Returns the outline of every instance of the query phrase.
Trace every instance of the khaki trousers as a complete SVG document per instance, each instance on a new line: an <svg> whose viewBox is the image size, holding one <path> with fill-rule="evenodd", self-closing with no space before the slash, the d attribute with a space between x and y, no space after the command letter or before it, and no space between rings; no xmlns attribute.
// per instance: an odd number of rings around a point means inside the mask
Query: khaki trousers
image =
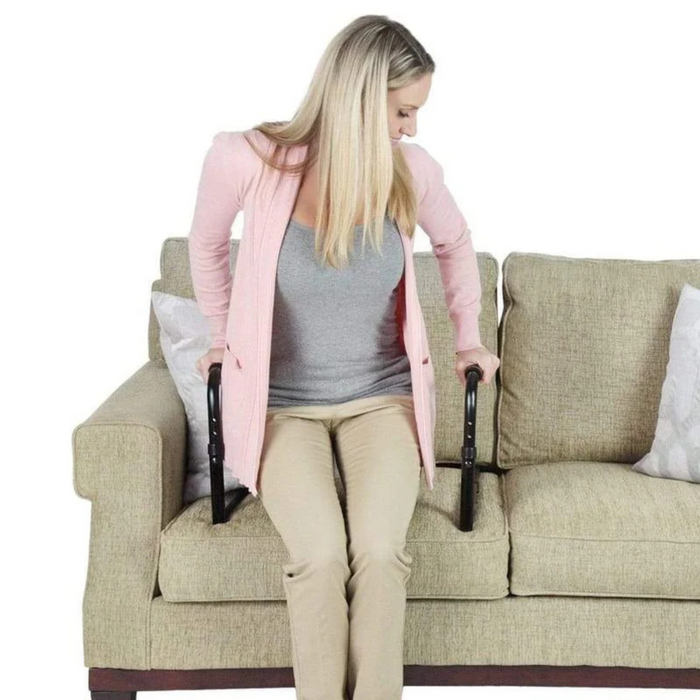
<svg viewBox="0 0 700 700"><path fill-rule="evenodd" d="M292 561L281 566L291 629L294 674L297 700L399 700L403 694L403 654L406 590L412 558L405 550L407 530L415 509L421 478L420 454L412 395L382 395L331 405L268 408L258 490L264 507L285 544ZM343 509L336 486L333 465L334 453L347 505Z"/></svg>

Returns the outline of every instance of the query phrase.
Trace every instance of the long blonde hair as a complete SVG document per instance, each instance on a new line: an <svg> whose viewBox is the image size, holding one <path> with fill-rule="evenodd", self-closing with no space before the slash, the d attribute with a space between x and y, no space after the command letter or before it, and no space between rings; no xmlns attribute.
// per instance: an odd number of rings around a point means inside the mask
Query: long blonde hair
<svg viewBox="0 0 700 700"><path fill-rule="evenodd" d="M368 234L375 250L379 251L383 238L384 218L387 214L411 238L415 233L417 205L410 171L400 145L392 147L388 131L387 92L409 84L436 69L433 60L407 28L383 15L364 15L351 22L333 38L321 57L305 97L291 120L284 122L263 122L253 127L268 137L275 145L268 156L248 142L269 167L302 176L318 159L319 165L318 204L315 223L315 251L318 256L338 270L339 263L345 264L354 242L354 227L359 204L363 214L363 251ZM309 146L305 160L296 164L284 163L281 155L287 147L305 144Z"/></svg>

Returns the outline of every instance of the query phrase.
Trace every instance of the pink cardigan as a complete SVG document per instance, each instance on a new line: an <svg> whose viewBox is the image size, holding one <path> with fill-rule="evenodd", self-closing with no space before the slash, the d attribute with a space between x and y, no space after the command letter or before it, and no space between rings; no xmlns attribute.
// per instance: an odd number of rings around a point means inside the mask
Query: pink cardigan
<svg viewBox="0 0 700 700"><path fill-rule="evenodd" d="M204 160L192 225L188 240L192 281L199 309L210 323L213 347L223 347L221 404L226 466L256 498L268 400L272 320L278 256L284 234L298 194L300 179L276 171L263 177L263 163L247 143L244 133L264 149L272 146L268 138L255 130L216 133ZM443 168L421 145L401 142L397 147L402 148L413 176L418 205L418 223L428 236L438 263L449 315L455 329L455 352L481 345L478 323L481 306L481 283L469 227L443 180ZM405 269L401 285L397 313L410 366L421 459L428 488L433 489L435 473L433 442L436 411L434 370L416 284L413 256L413 240L400 230L404 251ZM230 242L232 225L239 211L244 211L244 224L233 278L230 269ZM288 162L300 162L305 156L307 145L288 149Z"/></svg>

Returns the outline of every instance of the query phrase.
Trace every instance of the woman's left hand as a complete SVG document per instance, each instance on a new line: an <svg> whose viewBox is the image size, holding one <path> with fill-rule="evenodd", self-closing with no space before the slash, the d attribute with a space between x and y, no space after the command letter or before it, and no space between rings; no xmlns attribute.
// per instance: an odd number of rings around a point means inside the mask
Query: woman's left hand
<svg viewBox="0 0 700 700"><path fill-rule="evenodd" d="M492 353L482 345L476 347L457 352L455 363L455 371L460 381L462 388L466 388L466 382L465 371L468 366L473 364L477 364L481 367L483 374L482 378L479 380L479 384L489 384L500 365L500 360L497 355Z"/></svg>

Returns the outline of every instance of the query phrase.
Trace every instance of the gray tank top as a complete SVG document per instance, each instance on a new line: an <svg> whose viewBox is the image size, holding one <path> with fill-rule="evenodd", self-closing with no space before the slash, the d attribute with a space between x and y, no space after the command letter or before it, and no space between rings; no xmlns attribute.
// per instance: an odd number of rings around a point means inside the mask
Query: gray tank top
<svg viewBox="0 0 700 700"><path fill-rule="evenodd" d="M388 215L384 223L382 258L368 240L362 253L362 224L355 227L354 249L350 251L348 265L342 270L324 266L316 259L314 248L314 229L290 219L283 240L278 259L272 331L268 408L295 405L319 405L339 403L377 395L394 394L412 394L410 364L402 343L396 316L398 286L404 272L404 254L399 231Z"/></svg>

